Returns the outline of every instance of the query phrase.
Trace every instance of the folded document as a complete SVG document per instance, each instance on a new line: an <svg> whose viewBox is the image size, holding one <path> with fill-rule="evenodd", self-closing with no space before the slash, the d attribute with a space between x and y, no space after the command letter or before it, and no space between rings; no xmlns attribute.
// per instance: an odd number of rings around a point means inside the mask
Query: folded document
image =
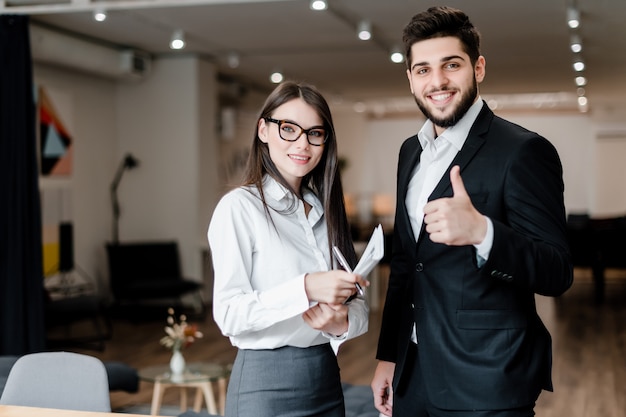
<svg viewBox="0 0 626 417"><path fill-rule="evenodd" d="M366 247L356 267L354 268L353 273L360 275L365 278L369 274L382 258L384 254L384 238L382 226L379 224L374 230Z"/></svg>

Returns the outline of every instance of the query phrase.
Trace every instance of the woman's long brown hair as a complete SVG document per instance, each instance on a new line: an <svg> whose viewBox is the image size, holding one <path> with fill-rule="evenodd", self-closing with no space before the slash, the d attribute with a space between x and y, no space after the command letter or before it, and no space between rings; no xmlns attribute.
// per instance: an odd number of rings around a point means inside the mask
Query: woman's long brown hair
<svg viewBox="0 0 626 417"><path fill-rule="evenodd" d="M323 154L317 166L302 179L301 187L306 187L313 191L322 203L326 220L329 243L329 250L332 259L332 246L338 246L344 254L349 263L354 267L356 262L356 257L346 213L343 192L338 165L337 145L333 121L329 107L326 101L319 91L312 85L287 81L280 84L267 98L257 120L267 117L271 117L274 110L281 105L294 99L301 98L316 111L323 121L324 126L328 134L328 138L324 145ZM262 187L263 177L267 174L293 193L294 201L302 194L299 190L294 190L283 177L271 159L268 146L259 139L257 126L255 126L253 141L244 176L243 185L254 185L258 189L267 214L271 221L270 209L265 199ZM334 258L332 262L336 266Z"/></svg>

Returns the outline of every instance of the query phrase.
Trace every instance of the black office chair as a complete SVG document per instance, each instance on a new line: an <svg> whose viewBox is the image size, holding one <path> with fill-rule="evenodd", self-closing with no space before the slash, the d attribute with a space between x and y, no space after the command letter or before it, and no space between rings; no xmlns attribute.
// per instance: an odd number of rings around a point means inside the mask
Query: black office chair
<svg viewBox="0 0 626 417"><path fill-rule="evenodd" d="M145 242L109 244L106 246L110 276L110 283L113 296L117 305L128 304L135 305L139 302L163 299L176 299L181 303L181 297L188 294L195 295L195 313L204 314L204 304L200 292L203 284L182 276L178 246L176 241L165 241L163 242Z"/></svg>

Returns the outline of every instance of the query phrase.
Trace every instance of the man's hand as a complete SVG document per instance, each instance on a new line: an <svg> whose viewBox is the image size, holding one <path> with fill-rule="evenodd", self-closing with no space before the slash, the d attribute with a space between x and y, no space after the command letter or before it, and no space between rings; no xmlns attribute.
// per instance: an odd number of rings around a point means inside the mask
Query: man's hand
<svg viewBox="0 0 626 417"><path fill-rule="evenodd" d="M392 416L392 411L393 396L392 387L392 383L395 367L395 363L383 361L379 361L371 384L374 398L374 404L377 410L387 416Z"/></svg>
<svg viewBox="0 0 626 417"><path fill-rule="evenodd" d="M453 166L450 172L450 179L453 190L453 197L434 200L426 204L424 208L424 222L426 226L426 230L430 235L430 239L434 242L454 246L473 245L480 244L486 236L487 228L487 221L484 216L475 209L467 193L462 179L460 175L460 166Z"/></svg>

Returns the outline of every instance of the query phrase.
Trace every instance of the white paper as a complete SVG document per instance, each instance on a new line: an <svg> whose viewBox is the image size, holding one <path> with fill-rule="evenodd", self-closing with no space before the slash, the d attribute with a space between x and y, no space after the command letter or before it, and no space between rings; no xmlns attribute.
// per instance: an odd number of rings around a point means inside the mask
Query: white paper
<svg viewBox="0 0 626 417"><path fill-rule="evenodd" d="M374 230L366 247L357 265L353 271L353 273L360 275L364 278L369 274L382 258L384 254L384 238L382 226L379 224Z"/></svg>

